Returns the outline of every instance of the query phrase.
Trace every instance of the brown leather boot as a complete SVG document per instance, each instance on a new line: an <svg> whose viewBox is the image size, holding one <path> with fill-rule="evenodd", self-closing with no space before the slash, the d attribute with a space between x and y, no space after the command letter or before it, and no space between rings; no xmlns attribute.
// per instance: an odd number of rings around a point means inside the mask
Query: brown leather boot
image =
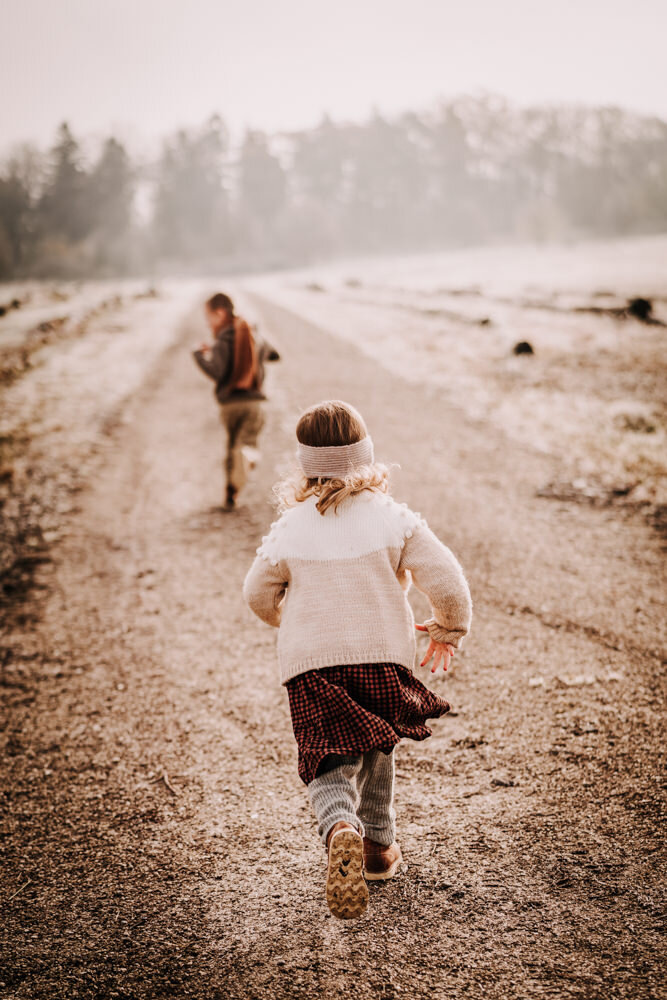
<svg viewBox="0 0 667 1000"><path fill-rule="evenodd" d="M227 485L225 493L225 498L223 504L223 510L228 511L234 510L236 506L236 501L238 492L236 488L230 485Z"/></svg>
<svg viewBox="0 0 667 1000"><path fill-rule="evenodd" d="M328 853L328 865L326 889L327 903L332 914L339 919L356 919L362 915L368 904L368 890L364 881L363 866L363 843L360 833L348 823L339 822L332 828L327 839Z"/></svg>
<svg viewBox="0 0 667 1000"><path fill-rule="evenodd" d="M365 877L368 881L385 880L393 878L403 860L400 846L395 842L389 846L380 844L364 836L363 843Z"/></svg>

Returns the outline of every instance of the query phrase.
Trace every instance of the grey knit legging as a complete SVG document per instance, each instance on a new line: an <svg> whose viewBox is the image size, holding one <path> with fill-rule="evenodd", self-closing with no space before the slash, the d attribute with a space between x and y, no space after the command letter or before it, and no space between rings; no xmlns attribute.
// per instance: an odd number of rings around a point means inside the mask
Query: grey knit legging
<svg viewBox="0 0 667 1000"><path fill-rule="evenodd" d="M344 757L340 765L319 775L307 786L310 799L318 824L318 832L324 843L331 828L338 822L343 821L353 824L362 834L383 845L393 844L395 837L395 813L393 806L394 762L393 753L385 754L377 750L371 750L358 757Z"/></svg>

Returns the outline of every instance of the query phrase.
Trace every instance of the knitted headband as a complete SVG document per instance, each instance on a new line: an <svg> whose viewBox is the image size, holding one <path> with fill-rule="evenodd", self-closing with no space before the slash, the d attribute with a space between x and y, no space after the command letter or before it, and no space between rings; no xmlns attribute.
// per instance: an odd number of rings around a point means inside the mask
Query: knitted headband
<svg viewBox="0 0 667 1000"><path fill-rule="evenodd" d="M373 440L368 436L363 439L352 444L339 446L327 446L315 447L299 443L297 450L297 458L304 474L309 478L328 478L344 476L352 472L358 467L371 464L374 460Z"/></svg>

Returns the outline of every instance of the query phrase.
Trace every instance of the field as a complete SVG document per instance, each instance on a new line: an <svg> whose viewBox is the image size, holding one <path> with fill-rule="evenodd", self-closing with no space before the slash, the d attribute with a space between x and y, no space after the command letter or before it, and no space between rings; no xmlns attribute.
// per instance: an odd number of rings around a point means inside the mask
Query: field
<svg viewBox="0 0 667 1000"><path fill-rule="evenodd" d="M0 998L37 998L361 998L656 998L664 994L664 730L667 238L556 248L501 248L397 259L359 260L243 279L0 287L1 437L3 624L0 642L4 710L0 897L3 907ZM241 599L241 580L272 517L270 486L292 464L294 420L303 406L324 397L347 399L363 410L381 459L394 464L393 487L455 551L468 573L476 609L472 635L447 677L416 671L454 705L427 742L398 748L397 827L407 865L394 882L372 888L368 915L352 925L331 919L323 898L324 858L299 776L285 693L278 680L272 631L251 618ZM262 462L237 512L221 514L221 431L210 387L188 355L205 335L199 303L221 285L279 349L283 360L271 368ZM427 613L423 597L412 594L416 616Z"/></svg>
<svg viewBox="0 0 667 1000"><path fill-rule="evenodd" d="M519 443L558 457L563 476L585 497L619 495L636 504L664 504L667 500L667 407L665 349L667 314L667 239L661 237L634 241L583 244L566 248L481 249L416 258L361 261L265 278L251 286L346 339L391 371L416 383L436 385L473 420L491 423ZM654 305L647 325L624 312L629 301L645 297ZM529 343L534 355L512 353L519 342Z"/></svg>

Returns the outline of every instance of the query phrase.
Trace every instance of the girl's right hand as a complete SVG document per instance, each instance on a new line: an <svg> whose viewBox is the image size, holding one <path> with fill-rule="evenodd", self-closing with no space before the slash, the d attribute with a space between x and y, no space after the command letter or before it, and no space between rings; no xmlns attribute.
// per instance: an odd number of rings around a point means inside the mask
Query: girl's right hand
<svg viewBox="0 0 667 1000"><path fill-rule="evenodd" d="M430 643L425 656L421 662L421 666L426 666L433 657L433 663L431 667L431 672L435 673L441 662L445 673L455 652L455 648L450 643L441 643L431 639ZM428 628L423 624L416 624L416 629L423 632L428 632Z"/></svg>

